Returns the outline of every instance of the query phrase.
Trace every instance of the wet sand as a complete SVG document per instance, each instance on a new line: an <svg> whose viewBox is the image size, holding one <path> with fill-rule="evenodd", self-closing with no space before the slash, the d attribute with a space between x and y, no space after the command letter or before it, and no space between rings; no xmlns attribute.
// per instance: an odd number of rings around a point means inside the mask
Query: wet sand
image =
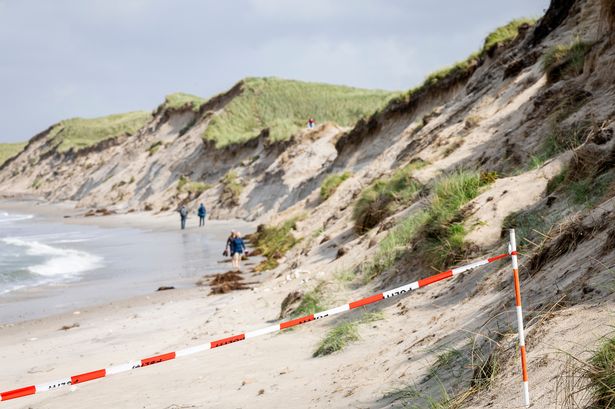
<svg viewBox="0 0 615 409"><path fill-rule="evenodd" d="M25 288L0 295L0 323L9 323L78 310L91 306L152 293L161 286L172 286L176 288L192 288L200 277L226 271L227 266L221 254L230 228L238 228L248 232L254 226L242 221L207 221L205 227L198 228L198 217L189 217L187 230L179 230L179 218L177 214L154 215L150 213L87 217L82 217L83 211L71 209L64 206L37 205L32 202L0 202L0 210L22 214L36 214L36 219L20 222L28 224L30 231L40 226L41 231L69 229L86 232L96 239L68 245L72 248L95 255L102 260L101 267L70 280Z"/></svg>

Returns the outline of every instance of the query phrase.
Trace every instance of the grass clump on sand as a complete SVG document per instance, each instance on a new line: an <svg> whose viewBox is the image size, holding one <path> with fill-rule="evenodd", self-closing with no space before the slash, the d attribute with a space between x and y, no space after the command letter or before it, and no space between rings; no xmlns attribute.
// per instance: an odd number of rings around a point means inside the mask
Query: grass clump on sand
<svg viewBox="0 0 615 409"><path fill-rule="evenodd" d="M185 108L189 108L194 111L198 111L203 104L208 101L203 98L189 94L185 93L176 93L165 96L164 108L173 110L177 110Z"/></svg>
<svg viewBox="0 0 615 409"><path fill-rule="evenodd" d="M572 181L569 185L565 185L565 190L573 204L589 207L593 207L606 193L609 187L615 179L615 171L613 170L593 178L588 177Z"/></svg>
<svg viewBox="0 0 615 409"><path fill-rule="evenodd" d="M422 187L421 183L412 177L412 172L419 167L423 166L423 162L414 162L398 170L389 177L380 179L376 181L363 191L354 206L352 215L357 233L362 234L376 226L383 220L391 215L396 211L414 201Z"/></svg>
<svg viewBox="0 0 615 409"><path fill-rule="evenodd" d="M431 366L428 371L427 380L438 376L438 373L443 372L453 373L456 376L461 376L461 373L456 373L456 369L458 370L460 366L460 362L465 358L462 353L459 349L453 348L449 348L442 352L437 354L435 362Z"/></svg>
<svg viewBox="0 0 615 409"><path fill-rule="evenodd" d="M514 228L518 241L519 249L523 251L528 248L539 247L546 237L549 231L561 216L560 214L556 214L555 217L550 217L550 215L545 209L539 208L533 208L531 209L518 211L510 214L504 219L502 227L502 235L506 234L509 229Z"/></svg>
<svg viewBox="0 0 615 409"><path fill-rule="evenodd" d="M365 313L360 319L339 324L329 331L316 350L313 354L313 357L318 357L328 355L343 349L350 343L358 341L360 338L358 330L359 325L384 319L384 314L380 311L378 311Z"/></svg>
<svg viewBox="0 0 615 409"><path fill-rule="evenodd" d="M198 196L204 192L212 187L212 185L202 182L193 181L189 178L181 175L178 181L177 188L178 193L189 193L190 196L195 195L193 196Z"/></svg>
<svg viewBox="0 0 615 409"><path fill-rule="evenodd" d="M394 265L400 255L404 253L407 249L408 244L415 238L428 219L428 214L424 211L419 211L405 219L388 233L384 239L379 244L378 250L372 259L368 262L361 266L361 271L366 281L370 281L374 278Z"/></svg>
<svg viewBox="0 0 615 409"><path fill-rule="evenodd" d="M351 177L352 174L349 172L343 172L329 175L325 178L321 186L320 191L320 196L323 201L328 199L337 189L344 181Z"/></svg>
<svg viewBox="0 0 615 409"><path fill-rule="evenodd" d="M539 168L547 160L565 151L577 148L583 144L588 137L599 130L599 125L592 121L587 119L578 120L570 124L565 124L564 121L581 108L587 102L588 94L582 92L580 93L573 93L558 97L558 101L546 120L547 126L545 138L535 153L531 156L531 168Z"/></svg>
<svg viewBox="0 0 615 409"><path fill-rule="evenodd" d="M153 143L152 143L148 149L149 156L153 156L162 146L162 141L157 141Z"/></svg>
<svg viewBox="0 0 615 409"><path fill-rule="evenodd" d="M123 135L131 135L135 133L145 125L152 117L150 112L137 111L128 113L111 115L103 117L91 119L75 118L62 121L53 127L49 134L48 139L51 143L52 149L54 148L61 153L66 152L72 149L76 151L89 147L105 140Z"/></svg>
<svg viewBox="0 0 615 409"><path fill-rule="evenodd" d="M37 190L43 185L43 179L39 176L37 176L33 182L31 186L33 188Z"/></svg>
<svg viewBox="0 0 615 409"><path fill-rule="evenodd" d="M381 242L375 255L371 260L361 266L361 271L365 280L369 281L393 266L400 256L408 250L408 245L420 235L423 239L419 241L413 249L422 260L439 269L462 258L465 252L464 238L467 232L463 226L463 216L460 212L461 207L477 196L483 187L493 182L497 176L493 174L468 171L458 171L440 177L434 182L429 202L424 209L420 210L409 216L389 232Z"/></svg>
<svg viewBox="0 0 615 409"><path fill-rule="evenodd" d="M546 73L548 82L553 83L558 81L564 78L577 76L582 73L585 61L585 57L591 47L588 43L584 42L577 38L575 41L569 44L562 44L554 45L545 52L542 63L544 73Z"/></svg>
<svg viewBox="0 0 615 409"><path fill-rule="evenodd" d="M608 337L603 339L597 350L593 352L592 356L587 360L568 354L563 370L557 381L558 397L562 399L561 407L567 407L594 409L615 409L615 338Z"/></svg>
<svg viewBox="0 0 615 409"><path fill-rule="evenodd" d="M305 126L307 120L312 117L320 123L332 122L342 126L352 126L363 116L369 115L386 104L396 93L379 90L370 90L317 83L311 83L267 77L269 78L248 78L243 81L242 92L225 107L224 111L212 119L203 136L205 140L213 141L218 148L247 141L260 135L264 130L268 130L269 140L274 141L289 139L292 135Z"/></svg>
<svg viewBox="0 0 615 409"><path fill-rule="evenodd" d="M494 46L512 41L517 37L519 28L524 25L533 25L536 23L536 19L530 18L522 18L518 19L515 19L504 25L496 29L485 38L483 47L481 50L482 53L486 53Z"/></svg>
<svg viewBox="0 0 615 409"><path fill-rule="evenodd" d="M19 154L23 150L27 143L0 143L0 166L9 159Z"/></svg>
<svg viewBox="0 0 615 409"><path fill-rule="evenodd" d="M358 328L357 322L345 322L334 327L326 336L313 354L313 357L325 356L343 349L347 344L359 340Z"/></svg>
<svg viewBox="0 0 615 409"><path fill-rule="evenodd" d="M602 344L598 350L594 354L590 361L590 366L588 372L588 376L590 383L591 394L593 399L591 408L601 408L610 409L615 408L615 338L608 338Z"/></svg>
<svg viewBox="0 0 615 409"><path fill-rule="evenodd" d="M243 190L244 186L240 181L237 174L235 170L230 170L221 180L223 187L222 186L221 200L225 203L235 206L239 204L240 195Z"/></svg>
<svg viewBox="0 0 615 409"><path fill-rule="evenodd" d="M322 301L324 288L324 283L320 283L312 290L304 294L299 305L297 307L292 313L293 318L300 317L316 313L325 309Z"/></svg>
<svg viewBox="0 0 615 409"><path fill-rule="evenodd" d="M263 225L259 226L257 230L250 238L251 242L260 254L265 257L265 260L255 267L255 271L260 271L269 270L275 268L278 264L277 260L283 257L285 253L297 244L300 240L291 233L296 227L297 218L292 218L276 226L267 226Z"/></svg>
<svg viewBox="0 0 615 409"><path fill-rule="evenodd" d="M467 233L463 225L463 215L459 212L463 206L478 195L483 187L495 181L497 175L493 173L481 173L470 171L456 171L437 180L434 186L431 202L427 209L428 218L424 230L425 238L420 247L424 260L429 260L432 266L441 269L464 258L464 240Z"/></svg>

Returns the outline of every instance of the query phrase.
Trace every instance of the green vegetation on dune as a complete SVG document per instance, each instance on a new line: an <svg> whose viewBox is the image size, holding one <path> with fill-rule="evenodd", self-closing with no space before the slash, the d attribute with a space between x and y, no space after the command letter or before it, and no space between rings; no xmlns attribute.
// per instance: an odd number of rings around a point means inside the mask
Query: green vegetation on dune
<svg viewBox="0 0 615 409"><path fill-rule="evenodd" d="M314 314L321 311L325 309L323 301L324 283L320 282L315 288L310 291L306 292L303 296L300 303L297 307L292 313L292 316L295 318L304 316Z"/></svg>
<svg viewBox="0 0 615 409"><path fill-rule="evenodd" d="M587 371L587 374L590 381L589 385L593 400L591 408L615 408L615 338L606 338L598 350L594 354L590 361L590 365Z"/></svg>
<svg viewBox="0 0 615 409"><path fill-rule="evenodd" d="M474 66L495 46L508 43L516 38L520 27L526 24L532 25L536 23L536 19L530 18L520 18L512 21L496 29L487 35L481 48L477 51L469 55L466 59L457 62L451 65L430 73L420 85L407 91L403 96L399 97L398 102L401 100L409 100L411 96L430 87L435 85L446 78L453 77L457 75L461 75Z"/></svg>
<svg viewBox="0 0 615 409"><path fill-rule="evenodd" d="M441 81L447 78L453 78L457 76L462 76L475 66L494 46L509 43L517 37L519 27L526 24L532 25L536 23L536 19L530 18L522 18L513 20L505 25L495 29L485 39L482 47L477 51L469 55L466 59L457 62L451 65L430 73L421 84L405 92L396 98L393 103L397 104L409 101L413 96L437 84Z"/></svg>
<svg viewBox="0 0 615 409"><path fill-rule="evenodd" d="M244 186L240 180L235 170L229 170L221 180L222 186L222 191L220 197L223 203L227 203L231 206L235 206L239 204L240 196L243 190Z"/></svg>
<svg viewBox="0 0 615 409"><path fill-rule="evenodd" d="M269 139L274 141L287 139L306 125L306 121L312 116L318 123L332 122L342 126L351 126L361 117L369 115L386 104L396 93L379 90L371 90L317 83L312 83L274 78L249 78L244 81L242 93L233 99L220 114L214 117L204 133L204 139L215 142L216 147L222 147L256 138L265 129L269 129Z"/></svg>
<svg viewBox="0 0 615 409"><path fill-rule="evenodd" d="M432 266L439 269L444 268L449 264L460 261L464 255L464 240L467 233L464 227L464 218L460 211L463 206L477 196L484 186L493 183L498 175L491 173L481 173L470 171L458 171L443 177L436 181L433 191L433 197L427 210L428 216L424 232L426 239L420 247L424 259L429 261Z"/></svg>
<svg viewBox="0 0 615 409"><path fill-rule="evenodd" d="M408 251L408 246L420 236L421 238L410 250L419 258L433 267L440 269L463 258L465 250L464 239L467 233L463 225L463 216L460 212L463 206L478 195L483 187L493 182L496 178L496 174L467 171L457 171L450 174L444 175L435 180L431 189L431 194L425 208L412 214L395 226L379 244L378 250L372 259L360 267L364 280L369 281L393 266L402 255Z"/></svg>
<svg viewBox="0 0 615 409"><path fill-rule="evenodd" d="M349 172L343 172L329 175L325 178L321 186L320 192L320 196L322 200L327 200L337 189L345 180L346 180L353 175Z"/></svg>
<svg viewBox="0 0 615 409"><path fill-rule="evenodd" d="M422 187L420 183L411 176L414 170L423 166L425 162L417 161L395 171L391 176L378 179L362 192L353 209L353 219L355 223L355 229L359 234L363 234L399 209L410 204L417 197L418 193Z"/></svg>
<svg viewBox="0 0 615 409"><path fill-rule="evenodd" d="M491 32L485 39L483 47L481 50L482 54L486 52L495 45L506 43L516 38L518 34L519 27L526 25L533 25L536 23L536 19L532 18L518 18L520 19L515 19Z"/></svg>
<svg viewBox="0 0 615 409"><path fill-rule="evenodd" d="M358 341L360 338L358 330L359 325L370 323L384 319L384 315L381 311L365 312L362 317L357 319L339 324L329 331L313 354L313 357L325 356L342 350L350 343Z"/></svg>
<svg viewBox="0 0 615 409"><path fill-rule="evenodd" d="M347 344L359 340L359 335L357 325L355 322L345 322L334 327L326 336L313 354L313 357L325 356L343 349Z"/></svg>
<svg viewBox="0 0 615 409"><path fill-rule="evenodd" d="M406 251L409 244L417 235L428 219L428 214L424 211L419 211L406 218L391 230L379 244L377 252L371 260L360 267L365 281L369 281L393 266L399 257Z"/></svg>
<svg viewBox="0 0 615 409"><path fill-rule="evenodd" d="M260 255L264 256L265 260L255 267L255 271L262 271L275 268L278 264L277 260L284 256L284 254L298 243L300 239L295 238L292 232L296 227L297 218L292 218L276 226L269 226L261 225L254 234L250 235L250 240Z"/></svg>
<svg viewBox="0 0 615 409"><path fill-rule="evenodd" d="M182 175L181 175L178 181L177 188L177 193L187 193L191 196L193 195L197 197L207 190L214 186L207 183L189 180L191 179Z"/></svg>
<svg viewBox="0 0 615 409"><path fill-rule="evenodd" d="M0 166L6 161L20 153L26 145L26 143L0 143Z"/></svg>
<svg viewBox="0 0 615 409"><path fill-rule="evenodd" d="M543 57L543 69L547 76L548 81L552 83L566 77L571 77L576 76L582 73L585 61L585 57L591 48L590 44L577 39L569 44L558 44L553 46L546 51Z"/></svg>
<svg viewBox="0 0 615 409"><path fill-rule="evenodd" d="M123 135L131 135L135 133L147 123L152 117L150 112L137 111L135 112L111 115L92 119L75 118L62 121L53 127L48 138L51 142L53 147L60 153L69 151L70 149L79 150L91 146L108 139Z"/></svg>
<svg viewBox="0 0 615 409"><path fill-rule="evenodd" d="M200 108L207 100L203 98L189 94L185 93L176 93L165 96L165 100L164 107L168 109L181 109L186 107L190 107L194 111L198 111Z"/></svg>
<svg viewBox="0 0 615 409"><path fill-rule="evenodd" d="M564 353L567 357L562 372L557 379L557 389L561 391L563 407L570 408L601 409L615 409L615 338L612 333L601 339L597 349L591 352L589 359L569 353Z"/></svg>

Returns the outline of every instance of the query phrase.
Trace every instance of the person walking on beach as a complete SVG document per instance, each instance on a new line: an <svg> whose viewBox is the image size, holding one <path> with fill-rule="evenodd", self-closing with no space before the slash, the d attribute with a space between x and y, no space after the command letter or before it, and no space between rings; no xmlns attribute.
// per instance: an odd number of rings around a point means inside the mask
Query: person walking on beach
<svg viewBox="0 0 615 409"><path fill-rule="evenodd" d="M199 227L204 226L205 222L206 213L206 209L203 203L201 203L199 207L197 212L199 217Z"/></svg>
<svg viewBox="0 0 615 409"><path fill-rule="evenodd" d="M240 262L243 254L246 253L246 249L245 244L243 240L239 231L235 231L230 243L230 247L232 262L233 267L240 271Z"/></svg>
<svg viewBox="0 0 615 409"><path fill-rule="evenodd" d="M180 215L181 227L182 230L185 229L187 217L188 215L188 210L185 205L182 205L179 209L178 211Z"/></svg>
<svg viewBox="0 0 615 409"><path fill-rule="evenodd" d="M228 257L229 255L229 251L231 247L232 243L232 239L233 240L235 235L235 231L233 230L231 230L230 234L227 239L225 247L225 249L222 254L223 254L224 257Z"/></svg>

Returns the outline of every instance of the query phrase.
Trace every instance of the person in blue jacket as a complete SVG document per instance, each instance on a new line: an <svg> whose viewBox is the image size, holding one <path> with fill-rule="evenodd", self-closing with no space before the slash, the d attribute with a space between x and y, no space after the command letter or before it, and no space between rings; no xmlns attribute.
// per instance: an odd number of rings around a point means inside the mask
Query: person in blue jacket
<svg viewBox="0 0 615 409"><path fill-rule="evenodd" d="M232 260L232 264L235 269L240 270L240 262L243 254L246 253L247 255L245 244L241 236L240 232L236 231L233 236L229 241L230 253Z"/></svg>
<svg viewBox="0 0 615 409"><path fill-rule="evenodd" d="M198 208L197 212L199 219L199 227L204 226L205 222L206 213L206 209L203 203L202 202Z"/></svg>

